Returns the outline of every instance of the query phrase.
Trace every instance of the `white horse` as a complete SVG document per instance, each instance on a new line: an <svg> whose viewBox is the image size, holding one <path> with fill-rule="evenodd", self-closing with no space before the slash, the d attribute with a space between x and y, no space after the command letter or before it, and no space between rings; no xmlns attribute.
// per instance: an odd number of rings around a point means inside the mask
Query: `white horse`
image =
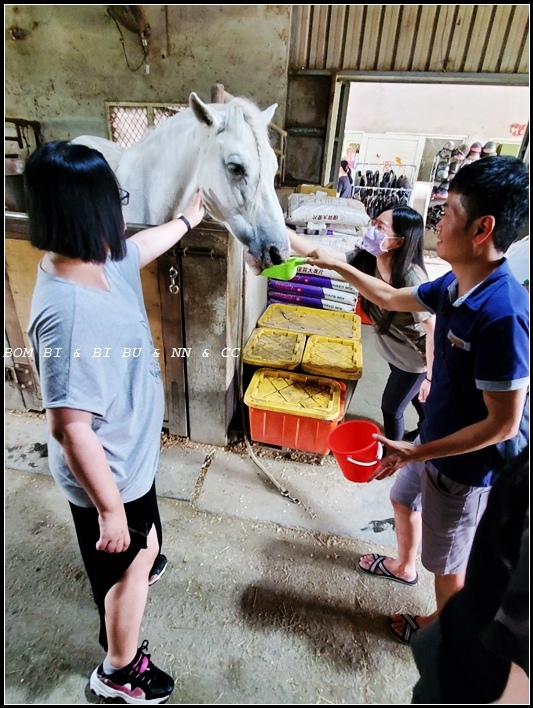
<svg viewBox="0 0 533 708"><path fill-rule="evenodd" d="M71 141L90 146L102 152L115 172L121 187L130 193L130 202L123 210L128 223L156 225L172 219L184 208L198 186L203 190L204 202L208 215L221 224L246 247L245 260L256 273L269 266L287 260L290 249L283 213L274 186L277 164L277 158L269 142L268 129L277 103L262 111L253 103L243 98L233 98L229 103L204 104L194 91L189 97L189 107L169 118L146 134L141 141L126 149L108 140L94 136L79 136Z"/></svg>

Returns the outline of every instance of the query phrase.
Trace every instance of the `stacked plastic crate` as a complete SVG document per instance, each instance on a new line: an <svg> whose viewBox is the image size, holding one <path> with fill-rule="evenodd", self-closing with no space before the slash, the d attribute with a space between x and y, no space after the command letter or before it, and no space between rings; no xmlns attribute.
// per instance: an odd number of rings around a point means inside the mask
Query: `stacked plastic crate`
<svg viewBox="0 0 533 708"><path fill-rule="evenodd" d="M243 351L243 363L256 368L244 396L244 401L249 410L250 435L253 441L327 455L329 434L345 416L347 390L362 374L361 317L356 313L357 291L334 271L303 264L298 267L296 276L288 281L268 279L268 307L259 320ZM288 197L287 223L322 247L343 251L354 250L362 245L363 234L369 219L364 206L355 199L340 199L323 194L296 193Z"/></svg>
<svg viewBox="0 0 533 708"><path fill-rule="evenodd" d="M252 333L243 351L243 362L256 368L244 396L244 401L249 410L250 436L253 441L320 454L328 454L328 434L340 423L345 414L347 382L357 380L362 374L361 321L359 316L352 312L335 312L278 303L269 305L258 321L258 326Z"/></svg>

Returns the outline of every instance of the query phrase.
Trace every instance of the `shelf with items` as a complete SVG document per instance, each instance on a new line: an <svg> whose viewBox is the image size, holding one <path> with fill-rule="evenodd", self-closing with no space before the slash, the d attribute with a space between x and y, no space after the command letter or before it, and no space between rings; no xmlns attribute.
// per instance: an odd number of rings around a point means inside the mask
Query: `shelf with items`
<svg viewBox="0 0 533 708"><path fill-rule="evenodd" d="M398 165L397 169L401 168L402 174L397 175L392 168L383 165L383 163L356 163L353 169L354 188L359 186L408 189L412 189L415 179L417 170L417 166L413 164Z"/></svg>
<svg viewBox="0 0 533 708"><path fill-rule="evenodd" d="M454 175L459 171L463 164L469 151L467 146L463 144L457 147L452 141L447 141L437 153L434 158L431 171L430 181L434 183L431 196L431 201L444 201L448 195L449 184Z"/></svg>
<svg viewBox="0 0 533 708"><path fill-rule="evenodd" d="M402 173L397 175L393 169L385 168L383 164L373 163L360 163L355 165L353 173L354 198L362 202L371 219L383 211L398 204L410 205L412 201L413 189L417 169L415 165L401 165Z"/></svg>
<svg viewBox="0 0 533 708"><path fill-rule="evenodd" d="M433 161L430 180L434 185L431 197L431 201L445 200L448 195L449 183L462 167L483 158L497 155L497 144L493 141L487 142L484 146L479 142L474 142L469 146L463 143L456 148L452 141L447 141L435 156Z"/></svg>
<svg viewBox="0 0 533 708"><path fill-rule="evenodd" d="M436 228L437 224L440 220L443 214L444 208L444 199L436 199L428 208L425 222L425 226L426 230L436 232Z"/></svg>

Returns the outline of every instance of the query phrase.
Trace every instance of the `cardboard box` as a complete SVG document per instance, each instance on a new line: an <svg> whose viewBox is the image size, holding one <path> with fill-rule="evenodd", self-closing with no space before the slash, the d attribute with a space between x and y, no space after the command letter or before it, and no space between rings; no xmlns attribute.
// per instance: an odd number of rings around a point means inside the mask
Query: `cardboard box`
<svg viewBox="0 0 533 708"><path fill-rule="evenodd" d="M337 193L336 189L327 188L319 185L302 184L297 187L295 191L298 193L307 194L318 194L316 193L324 194L328 196L336 197Z"/></svg>

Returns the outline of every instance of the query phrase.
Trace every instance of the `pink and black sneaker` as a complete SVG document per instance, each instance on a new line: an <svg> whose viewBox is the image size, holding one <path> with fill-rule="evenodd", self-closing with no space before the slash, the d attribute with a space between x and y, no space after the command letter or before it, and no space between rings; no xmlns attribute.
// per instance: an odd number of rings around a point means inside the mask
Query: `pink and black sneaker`
<svg viewBox="0 0 533 708"><path fill-rule="evenodd" d="M148 584L150 586L156 583L161 577L164 573L167 567L168 562L166 556L159 554L154 563L150 572Z"/></svg>
<svg viewBox="0 0 533 708"><path fill-rule="evenodd" d="M160 704L166 702L174 689L174 682L172 678L153 664L150 659L151 655L146 653L148 646L148 641L144 640L132 662L123 668L109 675L104 673L102 664L93 671L90 680L90 687L93 692L100 696L107 698L121 698L126 704Z"/></svg>

